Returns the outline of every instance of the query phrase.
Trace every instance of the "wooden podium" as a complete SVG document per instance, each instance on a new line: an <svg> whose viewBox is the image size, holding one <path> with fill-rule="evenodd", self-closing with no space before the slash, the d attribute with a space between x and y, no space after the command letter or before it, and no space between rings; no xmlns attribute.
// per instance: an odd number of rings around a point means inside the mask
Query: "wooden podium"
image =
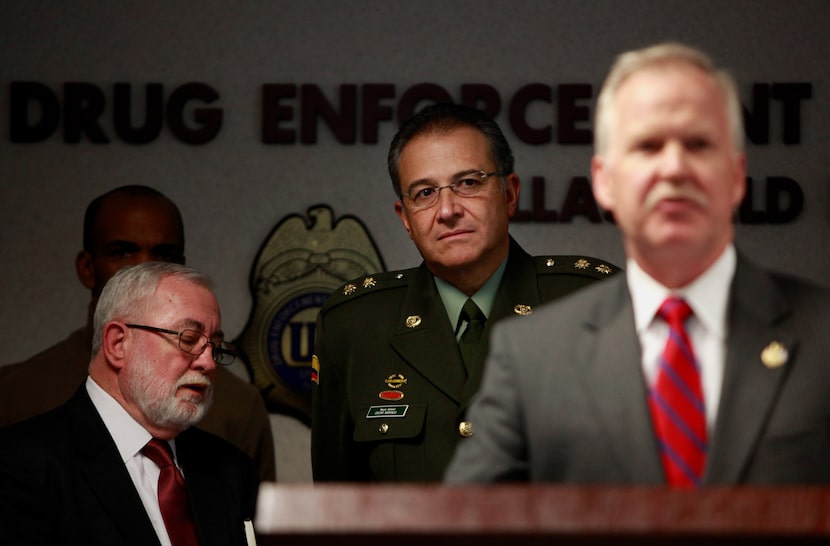
<svg viewBox="0 0 830 546"><path fill-rule="evenodd" d="M488 545L630 545L707 545L830 544L830 487L774 487L706 488L690 492L648 487L591 487L535 485L450 486L372 485L290 485L262 484L255 525L259 546L320 545L399 546Z"/></svg>

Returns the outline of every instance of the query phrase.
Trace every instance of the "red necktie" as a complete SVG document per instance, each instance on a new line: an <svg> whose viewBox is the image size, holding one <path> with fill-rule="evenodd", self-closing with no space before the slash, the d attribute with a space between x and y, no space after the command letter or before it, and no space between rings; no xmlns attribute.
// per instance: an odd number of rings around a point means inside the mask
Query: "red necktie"
<svg viewBox="0 0 830 546"><path fill-rule="evenodd" d="M683 323L692 314L691 307L682 299L670 296L662 304L657 314L669 324L669 335L660 361L657 379L649 397L649 404L659 444L661 457L667 482L671 487L694 487L700 484L705 466L707 447L706 421L700 375L692 345Z"/></svg>
<svg viewBox="0 0 830 546"><path fill-rule="evenodd" d="M142 453L153 461L160 469L158 488L158 498L162 516L169 536L173 546L198 546L198 541L195 525L191 516L185 483L183 477L173 462L172 451L169 444L165 441L154 438L142 449Z"/></svg>

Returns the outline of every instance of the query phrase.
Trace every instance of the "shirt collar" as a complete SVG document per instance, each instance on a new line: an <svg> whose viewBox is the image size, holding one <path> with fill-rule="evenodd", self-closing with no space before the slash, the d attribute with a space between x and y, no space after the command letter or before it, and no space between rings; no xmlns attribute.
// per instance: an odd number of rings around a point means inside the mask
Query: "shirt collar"
<svg viewBox="0 0 830 546"><path fill-rule="evenodd" d="M115 443L124 464L138 453L150 440L153 436L143 427L108 393L95 382L91 377L87 377L86 388L92 402L98 412Z"/></svg>
<svg viewBox="0 0 830 546"><path fill-rule="evenodd" d="M433 275L437 289L450 319L451 324L457 325L464 304L469 297L449 282ZM507 257L499 267L476 293L470 296L485 316L489 317L500 284L507 264Z"/></svg>
<svg viewBox="0 0 830 546"><path fill-rule="evenodd" d="M676 295L684 298L693 310L695 316L707 331L721 339L726 338L726 311L730 286L735 273L737 257L734 246L730 243L715 262L700 276L688 285L679 289L671 290L659 283L650 276L632 259L627 259L626 278L634 309L636 331L640 334L649 327L663 301L670 295Z"/></svg>

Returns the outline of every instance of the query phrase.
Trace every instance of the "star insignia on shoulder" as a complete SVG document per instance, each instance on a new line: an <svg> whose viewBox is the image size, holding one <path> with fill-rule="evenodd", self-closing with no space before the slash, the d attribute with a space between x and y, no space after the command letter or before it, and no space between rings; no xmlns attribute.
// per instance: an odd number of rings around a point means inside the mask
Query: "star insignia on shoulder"
<svg viewBox="0 0 830 546"><path fill-rule="evenodd" d="M578 269L587 269L591 265L589 261L583 258L578 260L574 263L574 267Z"/></svg>
<svg viewBox="0 0 830 546"><path fill-rule="evenodd" d="M595 270L606 275L612 273L612 269L607 265L605 264L601 264L595 268Z"/></svg>
<svg viewBox="0 0 830 546"><path fill-rule="evenodd" d="M354 294L357 289L357 286L353 284L349 283L349 284L345 285L343 289L343 294L348 296Z"/></svg>
<svg viewBox="0 0 830 546"><path fill-rule="evenodd" d="M374 278L372 277L368 277L363 280L362 286L363 284L363 288L370 288L376 286L376 282Z"/></svg>

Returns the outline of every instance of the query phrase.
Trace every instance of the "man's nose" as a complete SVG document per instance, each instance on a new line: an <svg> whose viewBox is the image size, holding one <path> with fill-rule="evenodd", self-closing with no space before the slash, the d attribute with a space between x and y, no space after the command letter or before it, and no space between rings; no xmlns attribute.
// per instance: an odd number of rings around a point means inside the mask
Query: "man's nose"
<svg viewBox="0 0 830 546"><path fill-rule="evenodd" d="M664 147L660 155L660 161L659 165L661 177L674 178L680 175L684 175L688 169L688 153L684 146L679 142L669 142Z"/></svg>
<svg viewBox="0 0 830 546"><path fill-rule="evenodd" d="M217 365L213 357L214 345L209 342L205 347L203 352L194 359L192 366L197 369L209 372L215 370Z"/></svg>
<svg viewBox="0 0 830 546"><path fill-rule="evenodd" d="M462 198L455 194L452 187L448 186L443 186L438 193L438 198L439 216L444 217L450 217L458 215L463 208L460 202Z"/></svg>
<svg viewBox="0 0 830 546"><path fill-rule="evenodd" d="M151 252L145 251L137 251L132 253L128 260L129 265L138 265L143 263L158 260Z"/></svg>

